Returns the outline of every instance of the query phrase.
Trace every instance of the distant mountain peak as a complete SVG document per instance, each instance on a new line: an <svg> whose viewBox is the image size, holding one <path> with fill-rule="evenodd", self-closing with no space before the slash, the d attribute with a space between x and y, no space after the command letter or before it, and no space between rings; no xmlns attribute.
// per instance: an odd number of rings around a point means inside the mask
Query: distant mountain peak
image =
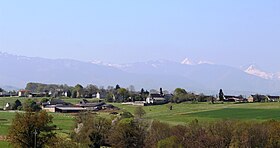
<svg viewBox="0 0 280 148"><path fill-rule="evenodd" d="M194 64L189 58L185 58L181 63L181 64L190 65L194 65Z"/></svg>
<svg viewBox="0 0 280 148"><path fill-rule="evenodd" d="M196 65L205 64L209 64L213 65L214 63L210 61L208 61L202 60L197 62L197 61L194 62L188 58L185 58L181 63L181 64L188 65Z"/></svg>
<svg viewBox="0 0 280 148"><path fill-rule="evenodd" d="M264 79L273 79L274 75L274 74L262 71L263 70L257 69L259 68L255 65L251 65L243 72L247 72L246 73L260 77Z"/></svg>

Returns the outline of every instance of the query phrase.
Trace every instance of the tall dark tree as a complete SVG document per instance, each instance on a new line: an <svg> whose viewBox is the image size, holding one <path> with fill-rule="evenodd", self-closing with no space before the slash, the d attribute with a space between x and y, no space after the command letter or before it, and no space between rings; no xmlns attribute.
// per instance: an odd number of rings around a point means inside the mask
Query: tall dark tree
<svg viewBox="0 0 280 148"><path fill-rule="evenodd" d="M121 88L118 83L115 88L115 90L117 90Z"/></svg>
<svg viewBox="0 0 280 148"><path fill-rule="evenodd" d="M20 109L18 108L23 105L22 104L22 103L17 99L13 105L12 108L14 110Z"/></svg>
<svg viewBox="0 0 280 148"><path fill-rule="evenodd" d="M220 101L224 101L224 94L222 89L220 89L219 94L219 99Z"/></svg>
<svg viewBox="0 0 280 148"><path fill-rule="evenodd" d="M145 92L143 88L142 88L140 92L140 93L142 96Z"/></svg>

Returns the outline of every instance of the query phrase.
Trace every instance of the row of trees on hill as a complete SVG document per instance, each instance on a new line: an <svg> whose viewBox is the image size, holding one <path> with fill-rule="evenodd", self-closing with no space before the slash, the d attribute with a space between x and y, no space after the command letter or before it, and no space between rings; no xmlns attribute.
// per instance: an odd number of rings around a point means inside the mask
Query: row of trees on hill
<svg viewBox="0 0 280 148"><path fill-rule="evenodd" d="M106 101L111 102L117 102L140 101L145 101L149 94L152 93L165 94L169 94L169 92L161 88L158 90L153 89L149 91L143 89L139 90L140 91L135 90L134 86L132 85L127 88L120 87L120 85L112 86L108 86L105 90L105 88L90 84L85 87L81 86L83 85L78 84L74 87L66 85L61 85L34 83L28 83L26 87L26 89L31 91L32 92L53 92L53 96L55 97L64 95L65 96L73 98L90 98L95 97L96 93L100 93L101 97L106 99ZM172 96L173 96L169 101L176 103L179 103L189 101L194 101L201 102L212 101L212 102L216 99L212 96L206 96L203 94L196 94L189 92L182 88L176 88L173 93Z"/></svg>
<svg viewBox="0 0 280 148"><path fill-rule="evenodd" d="M178 103L190 101L205 102L209 101L210 102L214 102L216 98L212 96L205 96L205 95L201 93L202 94L196 94L189 92L188 93L185 89L181 88L176 88L174 91L173 96L171 100L171 102L176 103Z"/></svg>
<svg viewBox="0 0 280 148"><path fill-rule="evenodd" d="M108 118L101 117L87 112L82 112L76 117L75 126L76 127L71 134L70 139L61 137L55 133L56 126L52 124L52 116L43 111L37 112L32 112L28 111L24 113L17 113L12 123L8 137L12 145L16 147L63 147L70 148L87 147L98 148L102 146L115 147L139 148L143 147L150 148L178 148L183 147L187 148L200 147L202 148L211 147L268 147L274 148L280 147L280 122L272 120L260 123L261 122L255 122L233 121L229 120L217 121L209 123L201 123L195 120L188 124L184 125L171 126L171 125L157 121L149 122L142 119L141 118L144 114L142 107L138 107L134 114L135 118L130 112L124 112L118 117L112 120Z"/></svg>
<svg viewBox="0 0 280 148"><path fill-rule="evenodd" d="M113 86L108 86L107 88L101 87L95 86L97 85L90 84L85 87L79 84L78 84L73 87L74 86L62 85L50 84L32 83L28 83L25 89L35 93L40 93L45 92L47 96L48 95L55 97L65 96L73 98L89 98L96 97L95 95L98 93L104 98L108 101L111 102L115 101L120 102L135 100L138 101L145 100L149 93L148 91L143 89L143 87L140 91L136 91L133 85L132 85L127 88L120 87L119 85Z"/></svg>

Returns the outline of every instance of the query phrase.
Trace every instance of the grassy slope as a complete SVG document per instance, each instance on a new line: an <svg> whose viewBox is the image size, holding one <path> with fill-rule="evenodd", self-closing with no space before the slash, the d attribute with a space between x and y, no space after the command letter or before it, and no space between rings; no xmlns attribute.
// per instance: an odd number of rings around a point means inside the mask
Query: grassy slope
<svg viewBox="0 0 280 148"><path fill-rule="evenodd" d="M184 124L189 122L195 119L202 121L212 121L220 119L228 119L249 120L253 120L262 121L271 119L280 120L280 103L260 103L238 104L229 103L221 104L215 104L203 103L195 104L184 103L180 104L172 104L174 110L169 110L168 105L154 106L150 106L144 107L146 114L145 118L150 119L154 119L170 123L171 124ZM133 113L135 106L123 105L117 104L113 104L123 109L124 109Z"/></svg>
<svg viewBox="0 0 280 148"><path fill-rule="evenodd" d="M147 119L158 120L169 123L174 125L179 124L184 124L197 119L200 121L213 121L221 119L230 119L247 120L251 120L262 121L271 119L280 120L280 103L258 103L236 104L230 103L218 104L200 103L196 104L186 103L180 104L172 104L174 110L169 110L169 104L164 105L152 106L145 106L144 108L146 112L145 118ZM67 135L73 127L74 122L73 118L74 118L71 114L67 114L51 113L54 117L53 121L59 128L58 132ZM6 135L8 127L15 113L4 112L0 112L0 119L5 119L2 121L0 120L0 135ZM117 102L112 104L122 109L133 113L136 106L118 104ZM0 98L0 107L2 102L14 102L17 98ZM81 99L65 99L65 101L70 102L74 104L78 103ZM107 113L100 113L101 116L105 117L109 117ZM23 102L25 98L18 98ZM3 121L7 119L9 121Z"/></svg>

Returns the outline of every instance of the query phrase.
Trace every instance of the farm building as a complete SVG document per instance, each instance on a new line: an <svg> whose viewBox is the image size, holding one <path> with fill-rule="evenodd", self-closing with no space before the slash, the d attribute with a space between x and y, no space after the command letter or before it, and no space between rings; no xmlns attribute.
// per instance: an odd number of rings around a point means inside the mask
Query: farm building
<svg viewBox="0 0 280 148"><path fill-rule="evenodd" d="M163 104L168 103L168 100L166 99L164 94L151 94L147 97L146 102L148 104Z"/></svg>

